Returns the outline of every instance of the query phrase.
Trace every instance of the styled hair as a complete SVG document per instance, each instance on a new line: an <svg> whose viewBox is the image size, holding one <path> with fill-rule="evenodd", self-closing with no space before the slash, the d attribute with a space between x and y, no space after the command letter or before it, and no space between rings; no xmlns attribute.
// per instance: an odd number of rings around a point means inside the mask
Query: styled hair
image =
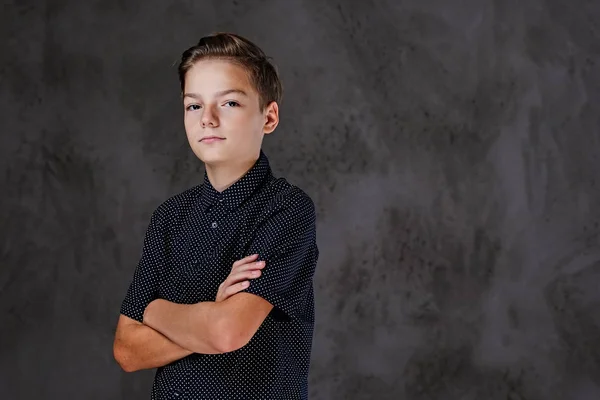
<svg viewBox="0 0 600 400"><path fill-rule="evenodd" d="M249 40L239 35L225 32L218 32L208 36L202 37L196 45L191 47L183 52L178 68L179 77L182 94L184 90L186 75L189 69L193 67L198 61L208 59L220 59L229 61L237 64L246 70L253 85L259 96L259 107L262 112L268 104L274 101L280 104L283 96L283 88L276 68L262 50L255 44Z"/></svg>

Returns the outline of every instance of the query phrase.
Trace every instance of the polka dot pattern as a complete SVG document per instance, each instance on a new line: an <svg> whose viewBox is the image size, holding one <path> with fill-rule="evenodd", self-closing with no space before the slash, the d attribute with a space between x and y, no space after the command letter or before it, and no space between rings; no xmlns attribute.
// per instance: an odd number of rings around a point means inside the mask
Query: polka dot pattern
<svg viewBox="0 0 600 400"><path fill-rule="evenodd" d="M282 178L273 177L266 154L261 152L256 164L238 181L223 192L216 191L205 174L203 183L168 199L153 212L146 234L141 257L121 307L121 313L141 322L145 308L153 299L160 298L186 305L203 301L214 301L220 284L226 279L234 262L248 255L256 254L267 263L260 277L252 280L246 291L262 297L275 306L247 345L235 351L223 354L194 354L156 370L151 399L306 399L308 395L308 377L314 322L313 277L319 254L316 241L314 204L308 195Z"/></svg>

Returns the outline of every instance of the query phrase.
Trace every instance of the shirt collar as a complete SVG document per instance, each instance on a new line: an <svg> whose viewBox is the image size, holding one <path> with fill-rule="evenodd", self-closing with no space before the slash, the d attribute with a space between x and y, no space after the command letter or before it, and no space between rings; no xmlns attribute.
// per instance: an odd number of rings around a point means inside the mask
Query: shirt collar
<svg viewBox="0 0 600 400"><path fill-rule="evenodd" d="M202 185L200 197L203 211L205 211L216 202L222 202L227 208L234 209L238 207L252 194L261 186L267 178L272 176L272 172L269 163L268 159L261 149L259 157L252 168L239 180L222 192L218 192L211 183L206 172L204 174L204 184Z"/></svg>

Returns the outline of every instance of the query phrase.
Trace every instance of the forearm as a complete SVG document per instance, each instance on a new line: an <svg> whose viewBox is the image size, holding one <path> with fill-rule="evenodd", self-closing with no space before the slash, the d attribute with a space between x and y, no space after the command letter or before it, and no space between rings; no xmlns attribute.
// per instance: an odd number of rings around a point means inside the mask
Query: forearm
<svg viewBox="0 0 600 400"><path fill-rule="evenodd" d="M152 302L146 309L144 316L144 323L162 334L175 343L182 347L190 349L197 353L206 354L216 354L225 352L222 337L219 333L223 318L219 308L220 303L210 302L202 302L194 304L179 304L160 299Z"/></svg>
<svg viewBox="0 0 600 400"><path fill-rule="evenodd" d="M163 366L192 354L193 352L184 348L173 342L163 335L150 327L142 324L128 325L120 334L115 337L114 348L114 352L115 358L125 371L130 372L145 369L157 368Z"/></svg>

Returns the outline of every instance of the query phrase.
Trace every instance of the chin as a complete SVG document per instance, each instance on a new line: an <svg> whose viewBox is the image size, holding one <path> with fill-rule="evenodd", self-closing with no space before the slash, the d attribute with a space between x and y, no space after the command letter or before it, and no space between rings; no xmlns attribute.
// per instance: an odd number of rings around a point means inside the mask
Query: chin
<svg viewBox="0 0 600 400"><path fill-rule="evenodd" d="M220 151L201 151L197 150L194 152L198 159L200 159L203 163L208 164L218 164L227 161L228 157Z"/></svg>

